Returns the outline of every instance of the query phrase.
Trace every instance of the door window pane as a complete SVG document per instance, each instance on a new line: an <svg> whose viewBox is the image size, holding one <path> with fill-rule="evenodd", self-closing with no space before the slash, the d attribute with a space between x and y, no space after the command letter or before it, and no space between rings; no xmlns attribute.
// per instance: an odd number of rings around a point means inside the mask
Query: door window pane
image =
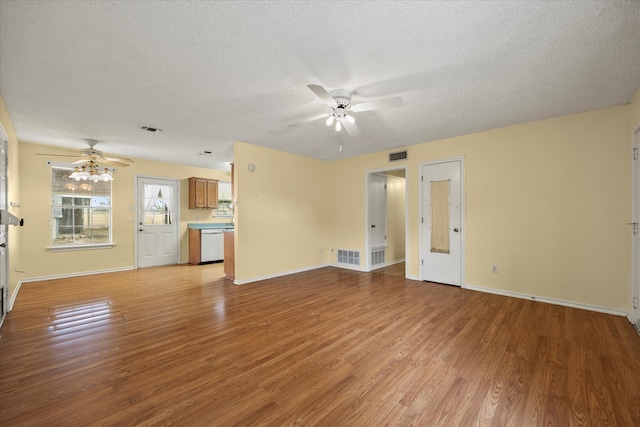
<svg viewBox="0 0 640 427"><path fill-rule="evenodd" d="M450 180L442 181L431 181L431 203L432 213L431 236L431 253L441 253L450 254L449 215L449 202Z"/></svg>

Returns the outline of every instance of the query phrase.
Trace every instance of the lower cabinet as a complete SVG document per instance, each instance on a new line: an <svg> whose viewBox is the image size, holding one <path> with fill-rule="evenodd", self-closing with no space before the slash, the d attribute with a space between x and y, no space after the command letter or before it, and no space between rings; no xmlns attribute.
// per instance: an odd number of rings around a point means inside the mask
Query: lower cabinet
<svg viewBox="0 0 640 427"><path fill-rule="evenodd" d="M234 249L234 231L224 231L224 269L225 277L231 280L235 280L235 272Z"/></svg>

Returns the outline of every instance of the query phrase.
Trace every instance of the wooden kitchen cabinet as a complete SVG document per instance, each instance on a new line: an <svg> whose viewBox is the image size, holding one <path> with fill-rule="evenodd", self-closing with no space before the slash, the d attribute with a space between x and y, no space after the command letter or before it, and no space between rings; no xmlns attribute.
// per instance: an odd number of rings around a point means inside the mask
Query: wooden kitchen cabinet
<svg viewBox="0 0 640 427"><path fill-rule="evenodd" d="M234 247L234 231L224 231L224 271L226 279L235 280L235 270Z"/></svg>
<svg viewBox="0 0 640 427"><path fill-rule="evenodd" d="M189 234L188 238L189 242L189 263L195 265L200 264L201 260L201 230L197 229L188 229Z"/></svg>
<svg viewBox="0 0 640 427"><path fill-rule="evenodd" d="M189 209L216 209L218 206L218 180L207 179L203 178L191 177L193 178L189 178Z"/></svg>

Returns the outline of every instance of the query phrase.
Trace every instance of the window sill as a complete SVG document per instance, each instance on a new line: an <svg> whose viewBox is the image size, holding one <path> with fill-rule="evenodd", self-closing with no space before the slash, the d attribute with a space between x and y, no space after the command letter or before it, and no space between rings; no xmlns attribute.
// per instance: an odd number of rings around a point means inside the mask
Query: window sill
<svg viewBox="0 0 640 427"><path fill-rule="evenodd" d="M45 249L55 252L71 251L88 250L107 249L111 249L116 243L104 243L102 244L90 244L78 245L50 246Z"/></svg>

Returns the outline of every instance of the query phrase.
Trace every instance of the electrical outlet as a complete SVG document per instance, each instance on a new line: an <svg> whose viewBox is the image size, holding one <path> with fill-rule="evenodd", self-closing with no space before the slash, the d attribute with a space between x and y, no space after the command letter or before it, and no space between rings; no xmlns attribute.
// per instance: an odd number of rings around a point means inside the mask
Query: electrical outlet
<svg viewBox="0 0 640 427"><path fill-rule="evenodd" d="M498 273L498 265L492 265L491 268L491 272L494 273Z"/></svg>

